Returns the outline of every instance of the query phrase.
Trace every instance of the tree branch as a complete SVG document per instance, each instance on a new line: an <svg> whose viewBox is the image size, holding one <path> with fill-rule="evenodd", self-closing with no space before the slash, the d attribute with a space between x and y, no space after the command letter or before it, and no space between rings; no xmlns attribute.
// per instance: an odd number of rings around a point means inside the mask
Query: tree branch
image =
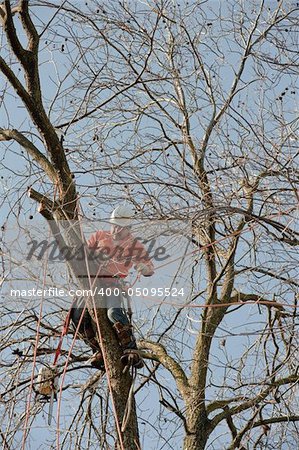
<svg viewBox="0 0 299 450"><path fill-rule="evenodd" d="M26 65L28 53L22 46L18 38L15 26L13 20L13 15L11 7L9 0L5 0L4 3L4 14L2 15L4 27L5 32L9 43L16 57L18 58L22 65Z"/></svg>
<svg viewBox="0 0 299 450"><path fill-rule="evenodd" d="M247 410L260 402L266 398L272 390L279 386L287 384L296 383L299 381L299 375L295 374L285 378L271 382L269 386L252 399L248 400L241 404L231 408L227 411L222 412L215 416L211 421L211 427L214 429L222 420L226 418L227 414L231 415L231 416L239 413L243 411Z"/></svg>
<svg viewBox="0 0 299 450"><path fill-rule="evenodd" d="M27 0L20 0L20 13L22 24L27 34L28 40L28 50L34 53L35 54L37 54L38 50L39 40L39 36L29 14L29 1Z"/></svg>
<svg viewBox="0 0 299 450"><path fill-rule="evenodd" d="M21 133L15 129L4 129L0 128L0 141L7 141L12 139L19 143L32 157L39 165L45 172L52 181L56 184L58 180L57 174L54 168L50 162L37 148L34 144Z"/></svg>
<svg viewBox="0 0 299 450"><path fill-rule="evenodd" d="M55 210L59 208L61 206L56 202L54 202L44 195L35 190L31 187L29 187L27 193L29 198L34 199L38 204L39 202L39 212L48 220L54 220L53 214Z"/></svg>
<svg viewBox="0 0 299 450"><path fill-rule="evenodd" d="M246 425L240 432L240 433L235 436L233 441L231 445L229 446L227 450L231 450L238 449L242 439L246 432L254 428L262 426L260 427L265 427L264 435L265 434L269 431L268 425L277 423L288 422L294 422L299 421L299 416L295 415L289 415L291 416L287 416L273 417L268 419L264 419L254 422L254 420L250 420Z"/></svg>
<svg viewBox="0 0 299 450"><path fill-rule="evenodd" d="M227 424L231 432L233 438L235 438L237 435L237 429L234 424L232 418L230 414L228 412L226 419ZM229 410L228 406L225 406L223 410L229 412Z"/></svg>
<svg viewBox="0 0 299 450"><path fill-rule="evenodd" d="M29 106L34 107L33 103L28 93L22 84L18 79L14 73L6 63L4 59L0 56L0 69L15 90L18 95L28 108Z"/></svg>
<svg viewBox="0 0 299 450"><path fill-rule="evenodd" d="M207 405L206 409L208 414L218 409L224 409L225 406L235 402L243 401L245 400L244 396L239 396L231 399L217 400L212 402Z"/></svg>
<svg viewBox="0 0 299 450"><path fill-rule="evenodd" d="M141 348L145 348L151 351L153 358L164 366L172 375L183 398L185 399L188 397L189 389L189 383L184 371L180 365L170 356L167 354L166 350L162 344L158 344L147 340L140 340L139 342Z"/></svg>

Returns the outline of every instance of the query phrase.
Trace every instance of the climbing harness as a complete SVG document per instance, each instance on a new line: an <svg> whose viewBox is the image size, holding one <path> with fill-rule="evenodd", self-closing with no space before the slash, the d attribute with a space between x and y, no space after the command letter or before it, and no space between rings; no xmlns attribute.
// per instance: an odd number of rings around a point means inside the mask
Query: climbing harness
<svg viewBox="0 0 299 450"><path fill-rule="evenodd" d="M138 349L125 349L122 356L121 357L121 361L125 367L124 368L123 373L124 373L131 367L135 368L136 369L140 369L144 367L144 363L142 358Z"/></svg>

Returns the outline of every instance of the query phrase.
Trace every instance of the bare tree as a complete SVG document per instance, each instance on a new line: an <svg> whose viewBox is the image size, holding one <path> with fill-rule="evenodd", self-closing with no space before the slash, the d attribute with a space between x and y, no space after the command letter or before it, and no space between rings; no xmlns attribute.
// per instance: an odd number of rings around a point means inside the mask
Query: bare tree
<svg viewBox="0 0 299 450"><path fill-rule="evenodd" d="M294 2L210 2L204 1L176 2L159 0L151 2L32 2L30 11L26 0L13 5L7 0L1 9L3 35L0 68L6 80L1 101L3 116L0 137L4 142L3 168L13 173L17 181L6 188L9 201L8 217L20 218L32 200L24 199L25 186L30 184L29 197L39 202L39 211L53 228L66 220L76 221L82 216L91 219L99 213L107 214L112 205L126 197L147 220L177 219L189 222L194 257L190 263L190 292L184 307L156 307L154 316L141 314L138 318L141 333L139 343L148 364L136 388L137 402L131 404L128 425L120 431L126 412L132 380L129 374L122 375L119 347L103 310L98 310L99 336L107 358L108 398L105 389L105 381L97 388L81 382L87 371L77 364L86 359L84 344L77 343L67 370L71 380L74 373L80 373L80 382L62 385L63 396L73 389L81 389L82 397L72 418L66 419L67 430L60 445L71 448L110 448L114 439L120 449L151 448L152 438L157 448L182 448L186 450L213 449L280 449L294 446L298 439L295 393L298 385L297 282L296 278L298 235L296 228L296 209L298 201L297 141L298 135L296 78L298 71L298 5ZM37 342L13 362L13 370L18 369L17 382L7 384L5 378L11 369L3 365L3 403L7 416L6 431L1 433L4 449L17 437L20 423L27 424L23 435L29 438L28 426L41 411L41 404L14 419L13 412L20 409L25 389L30 389L34 379L27 375L39 348ZM3 327L9 328L2 341L2 349L35 339L33 323L39 323L43 354L50 351L59 309L40 318L33 312L14 313L14 323L7 322L11 310L3 310ZM160 395L154 409L157 419L142 406L153 393ZM68 238L72 246L79 247L82 243L79 226ZM12 114L11 99L27 110L17 118ZM75 282L84 289L90 285L80 277ZM115 425L115 432L108 413L114 409ZM7 155L17 155L17 164L14 168L10 156L6 162ZM75 280L78 268L69 264ZM95 399L99 400L100 408L91 408ZM88 308L93 315L92 303L89 299Z"/></svg>

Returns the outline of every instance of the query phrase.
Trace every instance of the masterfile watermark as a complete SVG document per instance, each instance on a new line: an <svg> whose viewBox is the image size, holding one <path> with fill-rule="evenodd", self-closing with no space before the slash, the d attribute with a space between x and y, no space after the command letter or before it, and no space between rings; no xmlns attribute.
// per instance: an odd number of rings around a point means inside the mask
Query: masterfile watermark
<svg viewBox="0 0 299 450"><path fill-rule="evenodd" d="M125 296L122 290L123 285L130 289L129 295L140 304L149 300L156 302L183 300L190 296L190 259L188 255L192 246L192 236L191 225L188 221L168 220L159 221L147 220L134 222L130 228L129 241L124 240L116 241L111 238L111 224L104 221L60 221L54 224L42 221L18 225L8 231L9 240L5 251L15 263L14 276L5 282L5 291L2 297L4 302L9 297L16 304L23 302L27 307L36 305L40 299L49 300L52 304L71 304L74 297L93 297L97 307L105 307L106 300L114 297L107 291L104 295L99 292L99 286L112 289L114 296L118 297L114 285ZM92 246L91 241L97 244L99 233L103 238L99 245ZM150 275L146 273L148 266L153 271Z"/></svg>
<svg viewBox="0 0 299 450"><path fill-rule="evenodd" d="M167 287L131 287L123 285L115 285L113 286L96 286L90 289L65 289L56 287L23 289L10 289L10 295L16 299L36 299L48 299L68 298L72 299L71 303L78 306L78 300L81 305L82 300L88 298L92 298L95 306L99 308L111 308L117 304L121 307L123 300L134 297L143 303L150 302L160 303L162 297L170 304L175 304L183 299L185 295L185 288Z"/></svg>
<svg viewBox="0 0 299 450"><path fill-rule="evenodd" d="M52 287L44 289L39 288L23 289L11 289L10 292L11 297L20 298L48 298L50 297L55 298L62 297L85 296L93 296L97 295L98 287L96 287L93 289L74 289L66 290L62 288Z"/></svg>
<svg viewBox="0 0 299 450"><path fill-rule="evenodd" d="M108 260L119 259L123 258L127 261L123 264L128 265L131 258L137 258L142 261L147 259L142 254L141 248L138 248L139 241L144 245L147 252L151 257L152 260L159 262L167 260L170 256L170 254L167 250L167 248L161 245L157 245L157 240L153 238L149 240L143 240L139 237L136 237L131 241L129 245L117 244L112 247L107 245L101 248L101 251L97 253L93 252L90 252L88 246L82 243L81 245L74 249L68 245L60 246L57 241L53 238L50 241L45 239L41 240L34 239L27 243L29 250L26 256L26 260L29 261L33 258L35 258L39 261L43 259L46 254L48 259L51 262L61 262L73 260L80 261L84 261L87 259L99 262L104 262Z"/></svg>

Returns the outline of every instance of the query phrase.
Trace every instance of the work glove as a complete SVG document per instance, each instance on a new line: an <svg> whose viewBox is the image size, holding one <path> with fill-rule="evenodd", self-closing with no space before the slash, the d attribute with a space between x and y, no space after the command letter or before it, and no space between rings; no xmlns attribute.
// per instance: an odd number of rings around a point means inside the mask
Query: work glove
<svg viewBox="0 0 299 450"><path fill-rule="evenodd" d="M145 264L143 263L138 263L138 265L136 267L139 273L146 277L148 276L152 276L154 273L154 271Z"/></svg>

